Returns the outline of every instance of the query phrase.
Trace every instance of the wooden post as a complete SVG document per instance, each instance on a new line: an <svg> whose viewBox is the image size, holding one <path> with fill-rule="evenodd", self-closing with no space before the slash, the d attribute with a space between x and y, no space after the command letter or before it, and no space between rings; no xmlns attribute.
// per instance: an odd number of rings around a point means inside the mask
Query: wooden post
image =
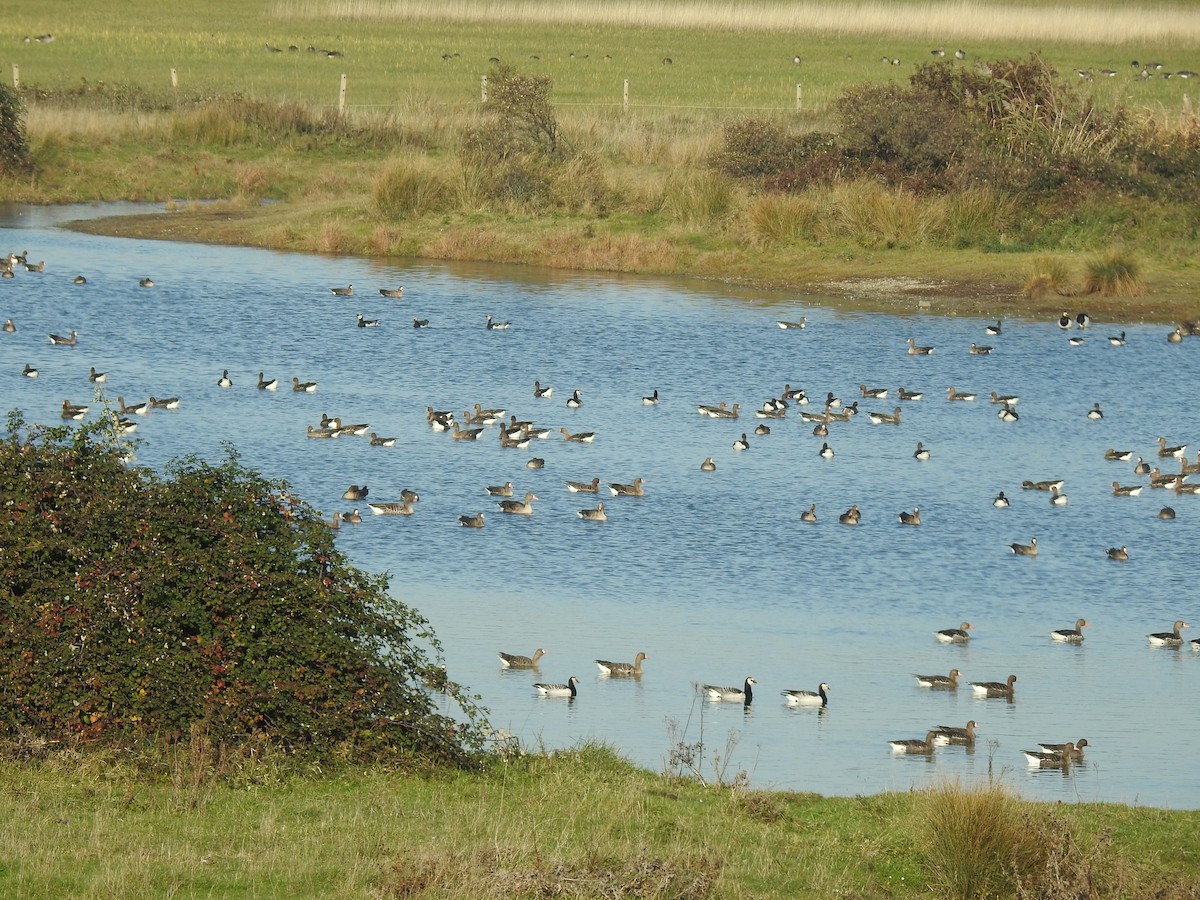
<svg viewBox="0 0 1200 900"><path fill-rule="evenodd" d="M795 99L797 112L801 111L802 107L802 85L798 82L795 87L796 92Z"/></svg>
<svg viewBox="0 0 1200 900"><path fill-rule="evenodd" d="M340 78L340 84L338 110L340 116L344 113L347 84L347 76L344 72Z"/></svg>
<svg viewBox="0 0 1200 900"><path fill-rule="evenodd" d="M174 90L178 91L178 78L176 69L173 66L170 70L170 75L171 85Z"/></svg>
<svg viewBox="0 0 1200 900"><path fill-rule="evenodd" d="M487 89L488 85L487 79L487 75L483 75L481 78L481 103L486 104L488 97L488 93Z"/></svg>
<svg viewBox="0 0 1200 900"><path fill-rule="evenodd" d="M629 114L630 104L629 83L629 79L624 79L623 86L623 110L625 114Z"/></svg>
<svg viewBox="0 0 1200 900"><path fill-rule="evenodd" d="M19 65L15 63L12 65L13 85L14 89L19 89L20 87Z"/></svg>

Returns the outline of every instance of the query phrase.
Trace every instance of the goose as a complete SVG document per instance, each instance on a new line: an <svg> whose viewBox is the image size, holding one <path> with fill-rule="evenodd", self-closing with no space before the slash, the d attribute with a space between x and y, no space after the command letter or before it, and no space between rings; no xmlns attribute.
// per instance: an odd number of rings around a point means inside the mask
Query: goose
<svg viewBox="0 0 1200 900"><path fill-rule="evenodd" d="M1200 473L1200 453L1198 453L1196 463L1188 463L1185 457L1180 457L1181 463L1181 474L1195 474Z"/></svg>
<svg viewBox="0 0 1200 900"><path fill-rule="evenodd" d="M749 449L750 446L747 435L744 431L740 438L733 442L732 447L735 451L743 451Z"/></svg>
<svg viewBox="0 0 1200 900"><path fill-rule="evenodd" d="M899 513L898 519L901 524L913 526L917 526L921 525L921 519L919 513L919 507L914 507L912 512L903 511Z"/></svg>
<svg viewBox="0 0 1200 900"><path fill-rule="evenodd" d="M1065 506L1068 502L1068 497L1059 491L1058 487L1052 487L1049 501L1051 505L1060 506Z"/></svg>
<svg viewBox="0 0 1200 900"><path fill-rule="evenodd" d="M757 681L752 677L747 677L742 688L717 686L709 684L703 685L701 689L709 700L732 702L740 702L747 706L751 705L753 698L753 686Z"/></svg>
<svg viewBox="0 0 1200 900"><path fill-rule="evenodd" d="M1029 544L1024 544L1016 543L1010 544L1010 548L1015 555L1037 556L1037 540L1034 536Z"/></svg>
<svg viewBox="0 0 1200 900"><path fill-rule="evenodd" d="M85 405L75 405L64 399L61 414L62 419L76 420L80 420L84 418L89 411L89 407Z"/></svg>
<svg viewBox="0 0 1200 900"><path fill-rule="evenodd" d="M135 432L138 426L135 421L122 417L116 417L116 427L122 434L131 434Z"/></svg>
<svg viewBox="0 0 1200 900"><path fill-rule="evenodd" d="M841 399L837 397L831 391L826 393L827 395L825 402L826 409L836 409L841 407L842 403Z"/></svg>
<svg viewBox="0 0 1200 900"><path fill-rule="evenodd" d="M1067 742L1063 747L1062 751L1029 750L1023 751L1029 766L1067 768L1074 759L1075 747L1073 743Z"/></svg>
<svg viewBox="0 0 1200 900"><path fill-rule="evenodd" d="M947 675L927 675L915 674L912 676L916 679L919 686L937 689L957 689L958 685L958 679L961 673L957 668L952 668Z"/></svg>
<svg viewBox="0 0 1200 900"><path fill-rule="evenodd" d="M989 336L997 336L1001 334L1002 330L1002 324L999 320L993 325L985 326L985 334Z"/></svg>
<svg viewBox="0 0 1200 900"><path fill-rule="evenodd" d="M792 389L789 383L785 383L784 389L781 395L781 399L787 401L794 402L800 405L808 405L809 401L806 392L803 388Z"/></svg>
<svg viewBox="0 0 1200 900"><path fill-rule="evenodd" d="M1002 490L993 500L992 505L998 508L1007 508L1010 506L1010 502Z"/></svg>
<svg viewBox="0 0 1200 900"><path fill-rule="evenodd" d="M877 412L868 412L869 422L874 425L886 424L895 425L899 425L901 418L901 411L900 407L895 407L892 414Z"/></svg>
<svg viewBox="0 0 1200 900"><path fill-rule="evenodd" d="M1149 475L1153 468L1147 463L1144 460L1141 456L1138 456L1134 469L1134 473L1137 475Z"/></svg>
<svg viewBox="0 0 1200 900"><path fill-rule="evenodd" d="M574 409L579 408L583 405L581 397L581 390L575 389L566 402L567 407Z"/></svg>
<svg viewBox="0 0 1200 900"><path fill-rule="evenodd" d="M123 397L118 396L119 410L121 414L125 414L146 415L149 410L148 404L144 402L131 404L127 405L124 401Z"/></svg>
<svg viewBox="0 0 1200 900"><path fill-rule="evenodd" d="M643 652L638 652L634 663L609 661L609 660L598 659L594 660L602 674L613 676L627 676L640 677L643 670L642 662L649 657Z"/></svg>
<svg viewBox="0 0 1200 900"><path fill-rule="evenodd" d="M26 362L22 371L22 376L30 378L37 378L39 374L39 370Z"/></svg>
<svg viewBox="0 0 1200 900"><path fill-rule="evenodd" d="M1184 332L1182 326L1177 326L1173 331L1169 332L1167 338L1170 343L1181 343L1184 336Z"/></svg>
<svg viewBox="0 0 1200 900"><path fill-rule="evenodd" d="M787 330L803 330L806 326L807 322L806 317L802 317L797 320L778 320L777 324L780 329Z"/></svg>
<svg viewBox="0 0 1200 900"><path fill-rule="evenodd" d="M497 486L489 486L485 488L487 494L491 496L508 497L513 497L513 486L511 481L506 481L503 485Z"/></svg>
<svg viewBox="0 0 1200 900"><path fill-rule="evenodd" d="M997 416L1003 423L1012 423L1019 420L1019 415L1015 409L1011 406L1005 405L997 412Z"/></svg>
<svg viewBox="0 0 1200 900"><path fill-rule="evenodd" d="M1115 481L1112 483L1113 497L1135 497L1142 492L1142 486L1138 484L1124 485L1119 482Z"/></svg>
<svg viewBox="0 0 1200 900"><path fill-rule="evenodd" d="M1181 484L1183 480L1183 476L1176 474L1162 474L1158 468L1152 468L1150 474L1150 484L1151 488L1164 489L1170 487L1176 487Z"/></svg>
<svg viewBox="0 0 1200 900"><path fill-rule="evenodd" d="M509 328L511 323L507 321L501 321L495 320L491 314L486 315L486 330L505 330Z"/></svg>
<svg viewBox="0 0 1200 900"><path fill-rule="evenodd" d="M916 346L914 338L910 338L906 340L908 346L907 355L931 355L934 350L934 346Z"/></svg>
<svg viewBox="0 0 1200 900"><path fill-rule="evenodd" d="M1126 334L1123 330L1118 336L1108 336L1108 342L1114 346L1124 346L1126 343Z"/></svg>
<svg viewBox="0 0 1200 900"><path fill-rule="evenodd" d="M536 683L533 686L540 696L545 697L562 697L573 699L577 696L577 691L578 679L572 675L565 684Z"/></svg>
<svg viewBox="0 0 1200 900"><path fill-rule="evenodd" d="M839 516L839 523L846 525L858 525L861 517L860 508L856 505L852 505L852 507Z"/></svg>
<svg viewBox="0 0 1200 900"><path fill-rule="evenodd" d="M1035 482L1028 480L1022 482L1022 489L1029 490L1036 490L1049 492L1055 487L1061 489L1064 483L1063 479L1054 479L1052 480L1044 480Z"/></svg>
<svg viewBox="0 0 1200 900"><path fill-rule="evenodd" d="M993 351L993 347L984 345L978 345L975 343L971 343L969 351L971 355L990 355Z"/></svg>
<svg viewBox="0 0 1200 900"><path fill-rule="evenodd" d="M1127 561L1129 558L1127 548L1125 545L1120 547L1111 547L1106 549L1106 555L1108 559L1116 561Z"/></svg>
<svg viewBox="0 0 1200 900"><path fill-rule="evenodd" d="M329 417L326 413L322 412L320 420L320 428L330 428L336 430L340 430L342 427L342 422L340 417Z"/></svg>
<svg viewBox="0 0 1200 900"><path fill-rule="evenodd" d="M814 436L827 437L829 433L828 424L821 422L814 426L812 433Z"/></svg>
<svg viewBox="0 0 1200 900"><path fill-rule="evenodd" d="M152 288L155 286L155 282L151 278L147 277L143 277L143 278L139 280L139 286L146 288Z"/></svg>
<svg viewBox="0 0 1200 900"><path fill-rule="evenodd" d="M77 342L77 332L72 330L69 336L64 336L52 333L48 334L51 345L76 346Z"/></svg>
<svg viewBox="0 0 1200 900"><path fill-rule="evenodd" d="M958 628L953 628L943 629L936 632L934 634L938 641L944 643L967 643L970 639L968 632L974 628L969 622L962 622Z"/></svg>
<svg viewBox="0 0 1200 900"><path fill-rule="evenodd" d="M508 499L497 501L499 507L502 512L510 514L525 515L532 515L532 501L539 498L531 491L527 491L523 500Z"/></svg>
<svg viewBox="0 0 1200 900"><path fill-rule="evenodd" d="M934 740L939 745L957 744L974 745L976 738L975 730L977 725L976 720L969 720L964 727L941 725L937 726L937 734Z"/></svg>
<svg viewBox="0 0 1200 900"><path fill-rule="evenodd" d="M817 522L817 517L815 511L815 503L811 503L809 508L801 513L800 516L801 521L812 523Z"/></svg>
<svg viewBox="0 0 1200 900"><path fill-rule="evenodd" d="M605 511L603 502L598 502L596 508L586 508L577 511L578 516L585 521L593 521L602 522L607 521L607 516Z"/></svg>
<svg viewBox="0 0 1200 900"><path fill-rule="evenodd" d="M828 707L828 698L827 693L830 686L826 683L822 682L816 691L792 689L780 691L788 706L816 707L823 708Z"/></svg>
<svg viewBox="0 0 1200 900"><path fill-rule="evenodd" d="M1058 642L1073 643L1082 643L1084 639L1082 628L1089 625L1086 619L1081 618L1076 620L1075 628L1058 629L1051 632L1051 639Z"/></svg>
<svg viewBox="0 0 1200 900"><path fill-rule="evenodd" d="M595 436L595 432L587 432L571 433L565 428L560 428L560 432L563 436L565 441L571 442L590 443L594 441Z"/></svg>
<svg viewBox="0 0 1200 900"><path fill-rule="evenodd" d="M923 399L924 393L920 391L911 391L901 387L898 391L899 399L903 401L918 401Z"/></svg>
<svg viewBox="0 0 1200 900"><path fill-rule="evenodd" d="M435 416L429 420L429 426L432 431L449 431L454 422L454 413L448 413L443 416Z"/></svg>
<svg viewBox="0 0 1200 900"><path fill-rule="evenodd" d="M1158 457L1168 457L1183 458L1185 455L1187 444L1168 447L1164 436L1157 439L1159 446L1157 453Z"/></svg>
<svg viewBox="0 0 1200 900"><path fill-rule="evenodd" d="M931 455L929 450L924 446L922 442L918 441L916 448L913 454L914 458L920 461L926 461L930 459Z"/></svg>
<svg viewBox="0 0 1200 900"><path fill-rule="evenodd" d="M1010 406L1014 406L1018 403L1020 399L1018 395L1002 395L993 390L990 394L991 403L1001 405Z"/></svg>
<svg viewBox="0 0 1200 900"><path fill-rule="evenodd" d="M369 488L365 484L360 487L355 484L351 484L344 492L342 496L342 500L353 501L357 501L365 499L369 493Z"/></svg>
<svg viewBox="0 0 1200 900"><path fill-rule="evenodd" d="M367 319L360 313L358 313L356 319L357 323L357 327L363 328L372 327L378 327L380 324L380 320L376 319Z"/></svg>
<svg viewBox="0 0 1200 900"><path fill-rule="evenodd" d="M77 285L83 285L87 283L86 277L81 274L74 277L73 283Z"/></svg>
<svg viewBox="0 0 1200 900"><path fill-rule="evenodd" d="M976 399L976 394L964 392L959 392L952 386L947 388L948 400L951 401L972 401Z"/></svg>
<svg viewBox="0 0 1200 900"><path fill-rule="evenodd" d="M472 516L464 514L459 516L459 526L479 529L484 527L484 513L482 512Z"/></svg>
<svg viewBox="0 0 1200 900"><path fill-rule="evenodd" d="M429 327L430 323L428 319L424 319L413 317L412 321L414 329L423 329Z"/></svg>
<svg viewBox="0 0 1200 900"><path fill-rule="evenodd" d="M150 396L148 399L148 404L151 409L160 409L175 410L180 407L181 402L178 397L160 398Z"/></svg>
<svg viewBox="0 0 1200 900"><path fill-rule="evenodd" d="M1156 516L1161 520L1172 520L1176 518L1175 510L1171 507L1165 505Z"/></svg>
<svg viewBox="0 0 1200 900"><path fill-rule="evenodd" d="M1112 461L1129 461L1132 457L1132 451L1109 448L1105 453L1104 459Z"/></svg>
<svg viewBox="0 0 1200 900"><path fill-rule="evenodd" d="M473 441L479 439L484 429L480 428L461 429L457 421L451 422L453 435L452 436L455 441Z"/></svg>
<svg viewBox="0 0 1200 900"><path fill-rule="evenodd" d="M342 521L352 524L358 524L362 522L362 518L357 507L350 512L345 512L341 513L341 517Z"/></svg>
<svg viewBox="0 0 1200 900"><path fill-rule="evenodd" d="M715 471L717 467L715 462L711 456L707 458L701 463L700 468L702 471L709 472Z"/></svg>
<svg viewBox="0 0 1200 900"><path fill-rule="evenodd" d="M349 284L344 287L336 287L330 288L331 293L336 296L340 296L344 297L353 295L353 284Z"/></svg>
<svg viewBox="0 0 1200 900"><path fill-rule="evenodd" d="M1014 690L1013 686L1017 680L1017 676L1010 674L1005 682L970 682L975 695L992 698L1000 697L1012 699L1014 695Z"/></svg>
<svg viewBox="0 0 1200 900"><path fill-rule="evenodd" d="M534 457L526 462L526 467L530 469L540 469L544 468L545 464L544 458Z"/></svg>
<svg viewBox="0 0 1200 900"><path fill-rule="evenodd" d="M257 385L256 385L259 390L270 391L276 391L278 386L278 381L274 378L268 380L264 378L264 374L261 370L258 374Z"/></svg>
<svg viewBox="0 0 1200 900"><path fill-rule="evenodd" d="M1098 420L1103 418L1103 413L1098 402L1096 402L1091 410L1086 413L1087 417L1092 420Z"/></svg>
<svg viewBox="0 0 1200 900"><path fill-rule="evenodd" d="M717 408L708 412L709 418L728 419L739 419L740 403L735 403L729 408L725 408L724 404Z"/></svg>
<svg viewBox="0 0 1200 900"><path fill-rule="evenodd" d="M658 405L660 401L657 388L655 388L651 394L642 398L642 404L645 406L651 406Z"/></svg>
<svg viewBox="0 0 1200 900"><path fill-rule="evenodd" d="M597 494L600 481L599 477L595 477L589 482L583 482L569 481L565 482L567 487L568 491L575 493L590 493Z"/></svg>
<svg viewBox="0 0 1200 900"><path fill-rule="evenodd" d="M1085 340L1082 336L1074 336L1069 338L1068 339L1068 344L1073 347L1077 347L1083 344Z"/></svg>
<svg viewBox="0 0 1200 900"><path fill-rule="evenodd" d="M1188 623L1177 619L1171 632L1161 632L1148 635L1148 639L1152 645L1176 647L1181 646L1182 640L1180 633L1181 629L1189 627Z"/></svg>
<svg viewBox="0 0 1200 900"><path fill-rule="evenodd" d="M88 381L89 381L95 384L102 384L108 380L108 372L97 372L95 366L92 366L88 373Z"/></svg>
<svg viewBox="0 0 1200 900"><path fill-rule="evenodd" d="M644 496L644 480L640 477L636 477L633 483L610 483L609 488L612 496L629 496L640 497Z"/></svg>
<svg viewBox="0 0 1200 900"><path fill-rule="evenodd" d="M370 436L370 446L389 447L394 447L398 438L392 437L382 437L371 431Z"/></svg>
<svg viewBox="0 0 1200 900"><path fill-rule="evenodd" d="M338 437L340 433L340 429L335 428L317 427L310 425L307 428L307 437L317 439L325 439Z"/></svg>
<svg viewBox="0 0 1200 900"><path fill-rule="evenodd" d="M379 289L379 294L384 297L398 299L402 298L403 294L403 285L394 289L382 288Z"/></svg>
<svg viewBox="0 0 1200 900"><path fill-rule="evenodd" d="M293 392L301 392L312 393L316 391L317 387L317 382L301 382L297 377L293 377L292 382L292 388Z"/></svg>
<svg viewBox="0 0 1200 900"><path fill-rule="evenodd" d="M1039 743L1039 746L1043 752L1063 754L1068 752L1076 759L1082 758L1084 754L1084 749L1088 744L1088 740L1084 738L1076 742L1058 743Z"/></svg>
<svg viewBox="0 0 1200 900"><path fill-rule="evenodd" d="M719 410L724 410L727 406L727 402L723 401L718 405L702 404L698 404L696 408L699 415L711 417L712 412Z"/></svg>
<svg viewBox="0 0 1200 900"><path fill-rule="evenodd" d="M860 384L859 389L864 399L886 399L888 392L888 388L867 388L865 384Z"/></svg>
<svg viewBox="0 0 1200 900"><path fill-rule="evenodd" d="M1091 320L1090 316L1085 312L1079 312L1075 319L1077 327L1081 329L1086 329L1090 326Z"/></svg>
<svg viewBox="0 0 1200 900"><path fill-rule="evenodd" d="M829 409L825 408L821 413L815 413L804 411L800 411L800 417L803 422L824 424L830 421Z"/></svg>
<svg viewBox="0 0 1200 900"><path fill-rule="evenodd" d="M535 398L546 399L553 397L554 388L551 386L542 386L539 381L535 380L533 394Z"/></svg>
<svg viewBox="0 0 1200 900"><path fill-rule="evenodd" d="M835 455L833 450L827 442L823 442L821 449L817 452L819 456L825 459L833 459Z"/></svg>
<svg viewBox="0 0 1200 900"><path fill-rule="evenodd" d="M786 405L779 401L774 401L770 400L765 402L763 407L755 411L755 417L760 418L781 419L786 417ZM763 425L759 427L767 427Z"/></svg>
<svg viewBox="0 0 1200 900"><path fill-rule="evenodd" d="M404 515L406 516L414 514L414 508L411 501L405 499L398 502L397 501L368 503L368 505L374 515Z"/></svg>
<svg viewBox="0 0 1200 900"><path fill-rule="evenodd" d="M1191 494L1193 495L1200 494L1200 483L1186 483L1182 481L1182 476L1176 476L1178 480L1175 482L1174 489L1177 494Z"/></svg>
<svg viewBox="0 0 1200 900"><path fill-rule="evenodd" d="M503 652L498 653L501 662L501 666L505 668L516 668L529 669L537 667L540 659L546 652L543 648L537 648L531 656L516 655Z"/></svg>
<svg viewBox="0 0 1200 900"><path fill-rule="evenodd" d="M13 320L10 318L5 321L3 328L4 333L15 333L16 329Z"/></svg>
<svg viewBox="0 0 1200 900"><path fill-rule="evenodd" d="M1066 311L1063 311L1058 320L1058 326L1060 329L1067 330L1071 328L1073 324L1073 321L1070 316Z"/></svg>
<svg viewBox="0 0 1200 900"><path fill-rule="evenodd" d="M932 754L935 746L935 739L938 733L934 730L929 730L924 740L912 739L904 739L892 740L888 742L892 753L902 754Z"/></svg>
<svg viewBox="0 0 1200 900"><path fill-rule="evenodd" d="M765 436L770 434L770 429L767 425L763 424L758 424L754 430L756 436Z"/></svg>

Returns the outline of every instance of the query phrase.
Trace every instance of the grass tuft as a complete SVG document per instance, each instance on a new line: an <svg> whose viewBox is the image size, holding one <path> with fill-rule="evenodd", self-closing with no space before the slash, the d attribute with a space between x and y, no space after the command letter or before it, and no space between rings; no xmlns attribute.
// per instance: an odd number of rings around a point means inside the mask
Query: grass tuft
<svg viewBox="0 0 1200 900"><path fill-rule="evenodd" d="M1049 255L1038 255L1031 258L1026 267L1026 276L1022 291L1023 296L1036 300L1044 299L1052 295L1069 296L1074 292L1072 287L1073 277L1069 264L1060 257Z"/></svg>
<svg viewBox="0 0 1200 900"><path fill-rule="evenodd" d="M1126 252L1117 248L1086 262L1083 287L1085 293L1119 297L1137 297L1145 294L1145 287L1141 274L1141 268L1139 262Z"/></svg>

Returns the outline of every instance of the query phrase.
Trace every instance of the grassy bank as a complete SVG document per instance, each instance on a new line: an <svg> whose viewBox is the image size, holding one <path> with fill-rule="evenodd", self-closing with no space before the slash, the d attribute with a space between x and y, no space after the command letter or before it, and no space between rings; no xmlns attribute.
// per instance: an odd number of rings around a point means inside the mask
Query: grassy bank
<svg viewBox="0 0 1200 900"><path fill-rule="evenodd" d="M155 780L115 760L3 763L0 770L0 894L26 897L97 896L131 898L182 895L269 897L791 897L970 897L975 896L1184 898L1200 896L1200 814L1101 805L1054 806L1020 802L999 788L964 789L952 784L932 791L853 798L762 792L670 779L633 769L603 748L587 747L569 752L513 760L483 775L418 777L358 771L286 779L263 763L207 780L187 757L177 758L171 772Z"/></svg>

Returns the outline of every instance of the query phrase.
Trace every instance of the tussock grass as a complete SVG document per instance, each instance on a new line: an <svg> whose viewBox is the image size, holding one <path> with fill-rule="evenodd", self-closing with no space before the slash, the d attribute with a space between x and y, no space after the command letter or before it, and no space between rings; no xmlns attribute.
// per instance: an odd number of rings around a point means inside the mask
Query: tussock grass
<svg viewBox="0 0 1200 900"><path fill-rule="evenodd" d="M1074 285L1074 276L1071 265L1060 256L1041 254L1030 258L1025 267L1025 279L1022 289L1022 294L1027 297L1039 300L1052 296L1069 296L1076 292Z"/></svg>
<svg viewBox="0 0 1200 900"><path fill-rule="evenodd" d="M375 212L383 218L391 220L443 211L450 207L453 199L452 176L448 176L443 167L434 161L419 157L394 159L385 164L375 179L372 192L372 201Z"/></svg>
<svg viewBox="0 0 1200 900"><path fill-rule="evenodd" d="M702 229L718 226L733 208L735 195L734 184L728 177L710 172L694 170L674 173L669 177L663 187L661 206L663 216L670 221L691 229Z"/></svg>
<svg viewBox="0 0 1200 900"><path fill-rule="evenodd" d="M1141 276L1141 265L1130 253L1119 249L1113 249L1098 257L1092 258L1085 263L1085 271L1083 281L1084 293L1118 297L1138 297L1145 293L1145 286Z"/></svg>

